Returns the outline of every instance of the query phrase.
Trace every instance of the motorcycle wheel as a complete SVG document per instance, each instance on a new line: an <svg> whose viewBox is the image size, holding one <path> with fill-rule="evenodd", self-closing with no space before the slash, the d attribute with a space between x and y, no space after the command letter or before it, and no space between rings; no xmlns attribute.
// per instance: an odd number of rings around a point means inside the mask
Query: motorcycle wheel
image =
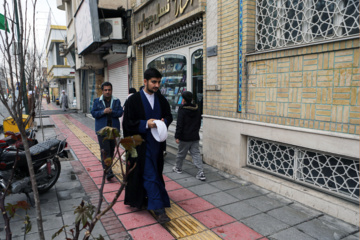
<svg viewBox="0 0 360 240"><path fill-rule="evenodd" d="M43 193L47 192L49 190L54 186L58 179L60 175L61 169L61 165L59 160L55 158L53 161L53 165L52 163L51 168L52 175L51 177L47 179L46 183L39 185L39 182L38 185L38 191L40 194Z"/></svg>

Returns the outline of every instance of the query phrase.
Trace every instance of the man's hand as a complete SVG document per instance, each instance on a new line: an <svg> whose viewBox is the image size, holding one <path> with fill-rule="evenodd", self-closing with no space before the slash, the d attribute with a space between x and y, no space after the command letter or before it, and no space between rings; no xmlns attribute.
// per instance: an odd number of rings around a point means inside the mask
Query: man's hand
<svg viewBox="0 0 360 240"><path fill-rule="evenodd" d="M178 145L180 141L179 140L179 139L177 139L175 140Z"/></svg>
<svg viewBox="0 0 360 240"><path fill-rule="evenodd" d="M112 109L110 108L105 108L104 113L105 114L110 114L112 111Z"/></svg>
<svg viewBox="0 0 360 240"><path fill-rule="evenodd" d="M147 122L148 128L157 128L156 124L153 122L157 119L149 119Z"/></svg>

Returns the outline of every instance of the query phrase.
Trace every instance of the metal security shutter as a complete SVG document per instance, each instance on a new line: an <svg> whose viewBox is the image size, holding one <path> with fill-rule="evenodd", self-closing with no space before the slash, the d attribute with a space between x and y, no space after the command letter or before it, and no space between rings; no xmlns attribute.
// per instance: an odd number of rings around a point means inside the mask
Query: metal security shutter
<svg viewBox="0 0 360 240"><path fill-rule="evenodd" d="M110 68L108 72L109 74L109 82L112 83L113 87L113 96L119 98L121 102L122 107L128 95L128 91L129 87L128 82L128 65L124 65L122 66L111 69Z"/></svg>

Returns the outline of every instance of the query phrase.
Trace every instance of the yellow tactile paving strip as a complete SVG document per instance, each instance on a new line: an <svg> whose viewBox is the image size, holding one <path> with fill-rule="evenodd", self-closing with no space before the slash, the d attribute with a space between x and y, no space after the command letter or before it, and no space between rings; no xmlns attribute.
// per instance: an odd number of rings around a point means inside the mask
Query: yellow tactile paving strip
<svg viewBox="0 0 360 240"><path fill-rule="evenodd" d="M217 240L221 238L214 233L189 214L176 204L173 202L171 202L171 208L166 209L166 212L172 221L163 225L172 235L175 239L192 240ZM64 116L59 116L59 118L78 138L99 160L100 158L100 152L98 143L96 142L79 128L72 122ZM113 171L120 180L121 173L120 166L120 161L118 161L113 168Z"/></svg>

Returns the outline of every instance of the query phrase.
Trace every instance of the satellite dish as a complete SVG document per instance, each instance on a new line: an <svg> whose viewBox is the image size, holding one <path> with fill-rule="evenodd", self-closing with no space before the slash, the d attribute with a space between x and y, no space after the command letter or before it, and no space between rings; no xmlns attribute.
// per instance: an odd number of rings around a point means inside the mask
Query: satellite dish
<svg viewBox="0 0 360 240"><path fill-rule="evenodd" d="M101 22L100 25L100 33L101 37L106 37L110 36L110 35L112 32L113 31L111 23L104 21L105 22Z"/></svg>

